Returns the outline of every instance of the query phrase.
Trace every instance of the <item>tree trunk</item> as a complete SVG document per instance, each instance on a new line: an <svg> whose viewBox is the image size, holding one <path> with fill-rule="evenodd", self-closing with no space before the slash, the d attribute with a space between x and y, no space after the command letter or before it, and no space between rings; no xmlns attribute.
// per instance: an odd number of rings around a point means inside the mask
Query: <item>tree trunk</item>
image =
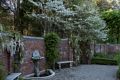
<svg viewBox="0 0 120 80"><path fill-rule="evenodd" d="M73 50L73 61L74 61L73 65L77 66L77 62L76 59L77 61L76 57L76 53L74 47Z"/></svg>
<svg viewBox="0 0 120 80"><path fill-rule="evenodd" d="M89 64L90 60L90 46L88 42L85 42L81 41L80 43L81 55L81 63L84 64Z"/></svg>
<svg viewBox="0 0 120 80"><path fill-rule="evenodd" d="M20 0L17 0L17 7L14 13L14 25L16 30L18 30L18 29L20 26Z"/></svg>

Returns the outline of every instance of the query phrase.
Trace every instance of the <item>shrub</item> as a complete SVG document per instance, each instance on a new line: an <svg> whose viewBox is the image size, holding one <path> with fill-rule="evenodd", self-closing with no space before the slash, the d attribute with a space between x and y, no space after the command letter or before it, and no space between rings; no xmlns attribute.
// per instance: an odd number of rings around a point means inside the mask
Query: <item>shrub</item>
<svg viewBox="0 0 120 80"><path fill-rule="evenodd" d="M93 57L98 58L108 58L108 55L104 53L97 53L93 55L95 56Z"/></svg>
<svg viewBox="0 0 120 80"><path fill-rule="evenodd" d="M5 80L6 75L4 67L0 61L0 80Z"/></svg>
<svg viewBox="0 0 120 80"><path fill-rule="evenodd" d="M21 77L19 77L18 80L25 80Z"/></svg>
<svg viewBox="0 0 120 80"><path fill-rule="evenodd" d="M45 54L46 58L47 66L50 68L54 68L55 61L56 61L58 57L58 52L59 54L58 50L58 46L59 40L60 39L58 35L55 33L48 33L45 37L45 42L46 52L46 56Z"/></svg>
<svg viewBox="0 0 120 80"><path fill-rule="evenodd" d="M101 58L92 58L91 63L93 64L97 64L110 65L117 65L117 61L113 59Z"/></svg>
<svg viewBox="0 0 120 80"><path fill-rule="evenodd" d="M114 58L120 66L120 53L119 53L115 55Z"/></svg>
<svg viewBox="0 0 120 80"><path fill-rule="evenodd" d="M120 80L120 65L119 68L117 72L117 78Z"/></svg>

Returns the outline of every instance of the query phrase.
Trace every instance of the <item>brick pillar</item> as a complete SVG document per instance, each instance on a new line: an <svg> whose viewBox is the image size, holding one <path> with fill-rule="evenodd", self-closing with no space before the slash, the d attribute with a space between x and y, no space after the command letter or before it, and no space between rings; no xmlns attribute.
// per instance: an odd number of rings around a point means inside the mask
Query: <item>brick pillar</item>
<svg viewBox="0 0 120 80"><path fill-rule="evenodd" d="M10 73L13 73L13 61L14 57L10 55Z"/></svg>
<svg viewBox="0 0 120 80"><path fill-rule="evenodd" d="M13 55L12 57L10 53L5 51L4 53L4 57L6 69L8 73L8 74L13 72Z"/></svg>
<svg viewBox="0 0 120 80"><path fill-rule="evenodd" d="M10 58L11 60L10 56L11 57L9 53L5 53L7 54L7 65L8 73L11 73L11 68L10 70L11 66L11 62Z"/></svg>

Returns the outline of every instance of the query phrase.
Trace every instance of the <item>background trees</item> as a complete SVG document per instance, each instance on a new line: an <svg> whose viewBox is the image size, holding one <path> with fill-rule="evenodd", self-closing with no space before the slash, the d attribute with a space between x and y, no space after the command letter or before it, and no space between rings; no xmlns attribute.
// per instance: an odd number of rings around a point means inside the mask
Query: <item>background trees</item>
<svg viewBox="0 0 120 80"><path fill-rule="evenodd" d="M106 21L107 25L106 30L108 30L107 35L108 33L108 42L111 43L119 43L120 41L120 37L119 39L120 35L120 26L119 28L120 24L119 21L120 23L120 11L118 10L112 10L110 11L103 12L103 19Z"/></svg>
<svg viewBox="0 0 120 80"><path fill-rule="evenodd" d="M100 9L100 11L105 11L111 9L118 9L116 10L120 9L120 1L118 0L93 0L95 3Z"/></svg>

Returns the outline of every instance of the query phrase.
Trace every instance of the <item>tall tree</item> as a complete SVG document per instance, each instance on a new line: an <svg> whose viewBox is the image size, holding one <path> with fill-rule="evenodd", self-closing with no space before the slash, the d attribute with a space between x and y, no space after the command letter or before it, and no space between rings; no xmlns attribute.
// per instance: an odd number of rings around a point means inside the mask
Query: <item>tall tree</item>
<svg viewBox="0 0 120 80"><path fill-rule="evenodd" d="M100 9L100 11L104 11L107 10L112 9L115 10L113 9L117 10L115 9L119 10L120 8L120 1L118 0L93 0L95 3Z"/></svg>
<svg viewBox="0 0 120 80"><path fill-rule="evenodd" d="M5 15L5 16L7 16L7 17L4 17L7 21L5 21L5 25L6 23L11 23L9 25L13 27L16 28L16 31L18 27L21 27L19 26L20 25L20 17L19 16L20 14L19 10L20 10L20 3L22 3L22 0L2 0L0 1L0 6L2 9L1 9L2 11L1 11L4 16L4 14L7 14L7 15ZM1 20L1 23L4 22L3 20ZM9 20L9 22L7 22ZM8 16L10 16L8 17ZM11 21L10 21L11 20ZM18 23L19 23L19 24ZM11 25L10 25L11 24Z"/></svg>
<svg viewBox="0 0 120 80"><path fill-rule="evenodd" d="M108 42L113 43L120 43L120 37L119 39L120 35L120 26L119 28L120 24L119 21L120 23L120 11L118 10L113 10L111 11L107 11L103 12L103 16L102 16L105 21L106 21L107 25L106 30L108 30L107 35L108 33Z"/></svg>
<svg viewBox="0 0 120 80"><path fill-rule="evenodd" d="M73 15L72 11L71 11L65 7L64 2L62 0L58 1L56 0L50 1L52 0L48 1L42 1L44 2L36 1L29 0L24 2L23 1L22 8L23 10L27 12L23 15L28 19L26 20L30 22L27 22L32 26L33 30L37 30L39 31L35 31L39 33L40 31L45 34L48 32L49 32L53 31L58 33L59 35L60 33L61 32L65 32L61 29L59 28L62 26L64 26L65 19L64 21L63 18L65 16ZM32 24L31 22L32 20Z"/></svg>
<svg viewBox="0 0 120 80"><path fill-rule="evenodd" d="M85 0L84 2L83 0L83 3L78 5L74 5L75 8L74 9L76 13L74 17L70 19L70 24L72 24L70 31L73 36L78 36L75 38L79 39L77 40L79 45L80 45L81 55L81 59L83 63L88 63L89 57L91 52L90 51L90 43L95 40L101 39L105 39L106 37L106 35L104 31L101 30L104 29L106 25L104 21L100 18L100 15L98 11L97 10L95 5L89 1ZM73 54L76 54L76 50L74 51L75 53Z"/></svg>

